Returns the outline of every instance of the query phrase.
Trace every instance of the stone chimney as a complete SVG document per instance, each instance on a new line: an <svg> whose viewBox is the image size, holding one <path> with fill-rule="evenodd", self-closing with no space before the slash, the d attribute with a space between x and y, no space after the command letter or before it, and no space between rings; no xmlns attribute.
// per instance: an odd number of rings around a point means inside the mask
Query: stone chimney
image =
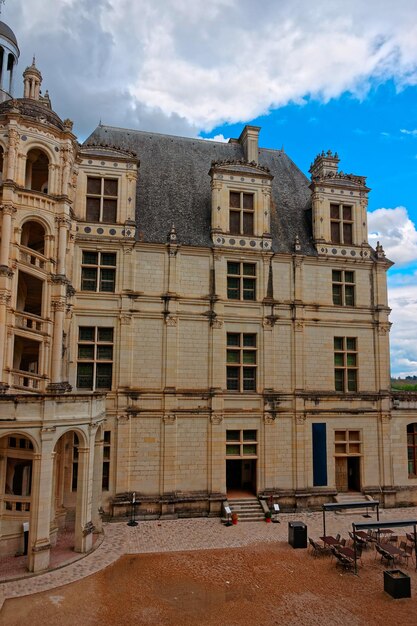
<svg viewBox="0 0 417 626"><path fill-rule="evenodd" d="M323 178L327 176L331 173L334 175L338 173L338 165L340 160L338 156L337 152L333 154L329 149L326 154L323 150L321 154L317 155L314 161L311 165L309 171L313 180L315 177Z"/></svg>
<svg viewBox="0 0 417 626"><path fill-rule="evenodd" d="M244 152L245 160L249 163L254 162L258 165L258 139L259 135L260 127L246 125L243 130L240 136L238 142L242 145Z"/></svg>

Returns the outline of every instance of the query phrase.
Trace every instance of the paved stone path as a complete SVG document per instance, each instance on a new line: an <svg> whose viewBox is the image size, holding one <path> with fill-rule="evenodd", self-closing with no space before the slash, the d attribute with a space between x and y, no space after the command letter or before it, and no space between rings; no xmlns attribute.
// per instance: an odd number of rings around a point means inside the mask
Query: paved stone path
<svg viewBox="0 0 417 626"><path fill-rule="evenodd" d="M231 548L260 543L288 541L288 522L296 520L307 524L308 535L316 539L322 534L322 512L305 512L280 515L281 523L247 522L228 527L222 525L218 518L206 519L207 518L140 522L136 528L128 527L125 522L106 524L104 528L104 539L95 550L81 559L58 569L34 576L30 576L0 584L0 609L7 598L19 597L53 589L76 581L104 569L125 554L156 553L160 552ZM364 520L362 512L356 513L340 514L332 513L326 514L326 534L340 533L347 538L347 532L352 530L352 522L367 521L376 521L376 514L369 520ZM417 507L396 509L380 510L380 521L417 519ZM399 529L399 534L404 534L406 529Z"/></svg>

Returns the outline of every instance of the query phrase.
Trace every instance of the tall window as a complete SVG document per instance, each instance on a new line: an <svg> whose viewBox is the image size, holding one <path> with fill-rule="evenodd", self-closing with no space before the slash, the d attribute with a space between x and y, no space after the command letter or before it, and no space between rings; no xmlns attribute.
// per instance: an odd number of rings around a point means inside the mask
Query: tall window
<svg viewBox="0 0 417 626"><path fill-rule="evenodd" d="M355 281L354 272L345 270L332 270L332 288L333 304L341 306L354 306L355 302Z"/></svg>
<svg viewBox="0 0 417 626"><path fill-rule="evenodd" d="M79 439L77 434L73 432L73 446L72 450L73 454L72 463L72 476L71 487L72 491L76 491L78 482L78 464L79 456L78 451L79 443Z"/></svg>
<svg viewBox="0 0 417 626"><path fill-rule="evenodd" d="M115 292L116 253L84 251L82 253L81 282L81 291Z"/></svg>
<svg viewBox="0 0 417 626"><path fill-rule="evenodd" d="M407 426L407 441L408 463L408 473L409 477L417 477L417 423L413 423L408 425Z"/></svg>
<svg viewBox="0 0 417 626"><path fill-rule="evenodd" d="M352 392L357 391L357 339L350 337L334 337L334 355L335 377L335 390L343 392Z"/></svg>
<svg viewBox="0 0 417 626"><path fill-rule="evenodd" d="M111 431L104 431L103 457L102 478L102 491L109 491L110 475L110 463L111 441Z"/></svg>
<svg viewBox="0 0 417 626"><path fill-rule="evenodd" d="M79 327L79 333L78 352L77 375L77 387L80 389L111 389L112 383L113 347L113 328L103 327Z"/></svg>
<svg viewBox="0 0 417 626"><path fill-rule="evenodd" d="M237 391L241 392L250 391L256 391L256 366L257 358L256 353L257 349L256 342L256 334L236 333L227 333L227 389L231 391Z"/></svg>
<svg viewBox="0 0 417 626"><path fill-rule="evenodd" d="M244 235L253 235L254 231L254 194L252 194L241 192L230 192L229 203L230 207L229 218L230 223L229 228L231 234Z"/></svg>
<svg viewBox="0 0 417 626"><path fill-rule="evenodd" d="M231 262L227 262L227 295L228 299L241 300L256 300L256 265L251 263Z"/></svg>
<svg viewBox="0 0 417 626"><path fill-rule="evenodd" d="M331 204L330 207L331 233L331 242L338 244L346 244L348 245L353 243L353 229L352 206L349 206L341 204Z"/></svg>
<svg viewBox="0 0 417 626"><path fill-rule="evenodd" d="M115 223L117 215L118 180L98 177L87 177L86 217L87 221L94 222L98 222Z"/></svg>

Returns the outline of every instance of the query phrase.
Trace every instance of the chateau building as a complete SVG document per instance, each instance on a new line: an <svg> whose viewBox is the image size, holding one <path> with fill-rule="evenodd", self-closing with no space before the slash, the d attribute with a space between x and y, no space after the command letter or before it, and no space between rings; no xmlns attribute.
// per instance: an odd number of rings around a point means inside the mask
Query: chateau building
<svg viewBox="0 0 417 626"><path fill-rule="evenodd" d="M75 550L89 551L93 532L101 529L101 512L111 516L125 515L135 491L140 516L220 515L228 493L235 489L278 499L283 510L319 506L345 490L377 497L386 507L417 502L417 395L390 392L389 337L386 273L391 264L380 245L374 250L367 241L367 187L365 177L341 173L338 154L321 152L312 162L309 181L283 151L260 148L258 127L245 126L239 138L220 143L99 125L80 147L70 122L54 113L48 93L41 94L42 77L34 61L24 72L24 98L13 98L13 85L19 51L14 33L0 22L0 170L1 174L0 314L0 555L23 549L23 524L29 522L29 569L36 572L49 566L50 550L68 519L75 520Z"/></svg>

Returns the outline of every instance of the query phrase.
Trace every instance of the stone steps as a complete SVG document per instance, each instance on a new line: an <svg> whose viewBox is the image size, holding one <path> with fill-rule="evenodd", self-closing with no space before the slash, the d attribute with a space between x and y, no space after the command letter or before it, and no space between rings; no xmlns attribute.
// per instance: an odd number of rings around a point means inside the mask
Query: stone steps
<svg viewBox="0 0 417 626"><path fill-rule="evenodd" d="M360 492L355 493L340 493L334 496L334 502L342 504L349 504L349 502L357 502L368 501L373 502L373 498ZM355 516L365 515L367 510L365 509L347 509L334 512L338 515L357 515ZM372 514L374 512L371 508L368 510L368 514Z"/></svg>
<svg viewBox="0 0 417 626"><path fill-rule="evenodd" d="M257 498L241 498L237 499L229 499L229 505L233 513L237 513L239 522L260 521L264 521L264 513L259 501Z"/></svg>

